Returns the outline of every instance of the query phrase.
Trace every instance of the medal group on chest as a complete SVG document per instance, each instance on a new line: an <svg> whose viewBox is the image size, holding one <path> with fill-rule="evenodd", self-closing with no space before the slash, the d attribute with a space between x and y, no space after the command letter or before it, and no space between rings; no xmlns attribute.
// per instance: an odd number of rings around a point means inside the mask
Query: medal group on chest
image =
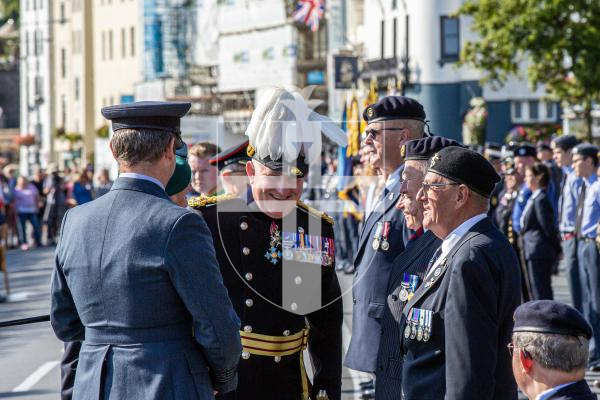
<svg viewBox="0 0 600 400"><path fill-rule="evenodd" d="M270 236L269 247L264 256L271 264L278 264L281 259L291 261L305 262L315 264L326 266L332 265L334 261L334 243L332 238L325 237L307 234L303 227L298 227L297 232L281 232L276 222L272 221L270 227Z"/></svg>

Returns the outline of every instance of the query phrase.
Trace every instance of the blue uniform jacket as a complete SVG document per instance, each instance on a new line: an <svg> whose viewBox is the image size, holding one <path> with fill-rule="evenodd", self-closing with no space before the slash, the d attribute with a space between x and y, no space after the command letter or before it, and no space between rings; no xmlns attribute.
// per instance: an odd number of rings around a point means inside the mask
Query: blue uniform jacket
<svg viewBox="0 0 600 400"><path fill-rule="evenodd" d="M554 218L554 213L550 200L545 192L541 191L538 195L533 195L530 199L531 204L527 207L523 216L523 221L522 232L525 257L527 260L536 259L552 260L556 261L561 251L561 245L558 230L553 222Z"/></svg>
<svg viewBox="0 0 600 400"><path fill-rule="evenodd" d="M213 388L222 392L233 390L237 383L236 370L241 352L239 330L240 324L229 299L220 274L210 233L203 219L194 213L172 203L162 188L149 181L119 177L109 193L96 200L74 208L65 215L52 278L51 297L51 324L58 338L64 341L83 341L76 373L73 398L80 400L95 399L213 399Z"/></svg>
<svg viewBox="0 0 600 400"><path fill-rule="evenodd" d="M406 231L403 213L395 207L400 195L400 181L382 196L381 207L373 211L366 220L360 235L357 253L354 260L355 270L353 292L353 313L352 336L345 360L345 365L352 369L367 372L375 372L381 331L380 325L386 302L387 295L386 291L390 274L397 256L405 249ZM372 245L377 228L379 222L390 222L389 247L387 251L380 248L375 250Z"/></svg>
<svg viewBox="0 0 600 400"><path fill-rule="evenodd" d="M543 400L597 400L597 395L592 392L589 387L585 380L581 380L569 385L561 388L547 397L542 397Z"/></svg>
<svg viewBox="0 0 600 400"><path fill-rule="evenodd" d="M432 272L404 308L401 332L405 332L407 317L413 308L432 311L429 341L407 338L403 335L401 345L403 356L402 388L405 400L517 400L517 388L513 375L507 344L511 341L514 311L521 301L519 264L512 247L504 235L493 226L487 217L473 226L450 251L447 257L439 264L446 267L437 272Z"/></svg>

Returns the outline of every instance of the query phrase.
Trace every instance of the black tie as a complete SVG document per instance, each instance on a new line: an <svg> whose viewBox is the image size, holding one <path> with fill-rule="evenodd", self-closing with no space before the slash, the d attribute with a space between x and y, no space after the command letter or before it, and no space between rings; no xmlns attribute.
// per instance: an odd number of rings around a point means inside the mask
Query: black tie
<svg viewBox="0 0 600 400"><path fill-rule="evenodd" d="M442 251L442 247L440 246L436 251L431 259L428 264L427 270L425 274L425 277L427 277L434 264L435 264L437 260L441 255Z"/></svg>
<svg viewBox="0 0 600 400"><path fill-rule="evenodd" d="M578 199L576 215L576 219L575 232L578 238L582 236L581 230L583 219L584 205L585 201L586 189L586 184L584 180L581 188Z"/></svg>

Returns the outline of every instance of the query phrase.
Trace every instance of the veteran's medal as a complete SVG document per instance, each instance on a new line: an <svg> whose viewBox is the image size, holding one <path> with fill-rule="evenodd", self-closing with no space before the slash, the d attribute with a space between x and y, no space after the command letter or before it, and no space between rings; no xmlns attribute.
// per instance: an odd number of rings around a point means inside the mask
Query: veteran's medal
<svg viewBox="0 0 600 400"><path fill-rule="evenodd" d="M390 230L390 221L385 221L384 224L382 237L381 248L384 252L385 251L389 250L389 243L388 239Z"/></svg>
<svg viewBox="0 0 600 400"><path fill-rule="evenodd" d="M428 310L421 310L421 312L419 316L419 323L418 321L419 327L417 333L417 339L418 341L422 341L424 336L425 324L426 315L428 312Z"/></svg>
<svg viewBox="0 0 600 400"><path fill-rule="evenodd" d="M426 342L430 339L431 331L431 322L432 312L431 310L427 310L425 314L425 326L423 334L423 341Z"/></svg>
<svg viewBox="0 0 600 400"><path fill-rule="evenodd" d="M404 336L407 340L410 336L411 331L412 315L415 309L411 309L409 313L408 317L406 321L406 326L404 332Z"/></svg>
<svg viewBox="0 0 600 400"><path fill-rule="evenodd" d="M401 285L401 289L399 294L399 298L402 302L406 302L408 300L409 294L409 290L408 290L410 285L409 283L410 275L404 272L403 276L403 280Z"/></svg>
<svg viewBox="0 0 600 400"><path fill-rule="evenodd" d="M382 222L378 222L376 230L372 244L373 249L377 251L380 247L380 238L383 228L383 224Z"/></svg>
<svg viewBox="0 0 600 400"><path fill-rule="evenodd" d="M412 321L412 324L410 336L411 339L415 339L415 338L417 334L417 326L419 317L420 309L414 309Z"/></svg>

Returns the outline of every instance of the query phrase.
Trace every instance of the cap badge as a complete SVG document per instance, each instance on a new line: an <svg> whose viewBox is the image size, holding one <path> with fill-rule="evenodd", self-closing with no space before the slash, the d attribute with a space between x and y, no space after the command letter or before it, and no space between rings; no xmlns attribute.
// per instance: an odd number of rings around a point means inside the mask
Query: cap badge
<svg viewBox="0 0 600 400"><path fill-rule="evenodd" d="M246 153L247 153L248 156L251 157L255 154L255 149L252 145L248 144Z"/></svg>
<svg viewBox="0 0 600 400"><path fill-rule="evenodd" d="M404 158L405 158L406 154L406 145L402 145L400 152L401 153L401 157Z"/></svg>
<svg viewBox="0 0 600 400"><path fill-rule="evenodd" d="M430 165L430 167L434 167L434 166L438 160L439 162L441 159L438 153L436 153L431 160Z"/></svg>
<svg viewBox="0 0 600 400"><path fill-rule="evenodd" d="M373 117L374 113L374 109L371 107L370 106L367 110L367 116L369 119Z"/></svg>
<svg viewBox="0 0 600 400"><path fill-rule="evenodd" d="M522 149L519 149L519 154L520 156L524 156L526 154L526 150L524 148L520 148Z"/></svg>
<svg viewBox="0 0 600 400"><path fill-rule="evenodd" d="M302 174L301 170L297 167L294 166L290 168L290 171L291 175L298 176L302 176Z"/></svg>

